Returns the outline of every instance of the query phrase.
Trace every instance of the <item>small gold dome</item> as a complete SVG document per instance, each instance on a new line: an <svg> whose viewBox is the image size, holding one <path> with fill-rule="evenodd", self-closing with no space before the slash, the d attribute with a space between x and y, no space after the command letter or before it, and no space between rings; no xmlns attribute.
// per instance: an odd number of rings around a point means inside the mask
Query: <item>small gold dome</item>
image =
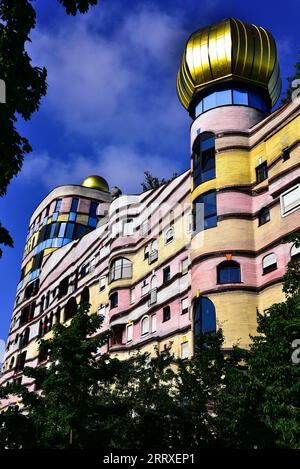
<svg viewBox="0 0 300 469"><path fill-rule="evenodd" d="M109 188L108 184L106 180L100 176L96 175L91 175L84 179L83 183L82 181L82 186L89 188L95 189L106 192L109 192Z"/></svg>
<svg viewBox="0 0 300 469"><path fill-rule="evenodd" d="M275 40L270 33L261 27L249 24L237 19L229 18L195 32L189 37L183 56L177 79L177 90L179 99L185 108L191 111L195 102L195 96L200 92L206 92L209 87L232 81L249 84L260 88L269 97L272 107L276 102L281 92L281 80Z"/></svg>

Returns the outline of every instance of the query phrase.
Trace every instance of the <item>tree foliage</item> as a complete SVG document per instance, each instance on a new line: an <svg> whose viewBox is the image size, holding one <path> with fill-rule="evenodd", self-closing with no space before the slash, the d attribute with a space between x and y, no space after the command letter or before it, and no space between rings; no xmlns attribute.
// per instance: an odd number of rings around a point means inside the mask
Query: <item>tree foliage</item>
<svg viewBox="0 0 300 469"><path fill-rule="evenodd" d="M155 189L161 186L166 183L171 181L177 177L177 173L173 173L173 176L169 179L168 180L164 179L165 178L160 179L152 175L152 173L148 171L144 171L144 180L141 184L144 193L145 192L149 190Z"/></svg>
<svg viewBox="0 0 300 469"><path fill-rule="evenodd" d="M288 84L285 97L282 99L282 103L288 103L291 101L292 97L293 89L292 84L294 80L300 79L300 51L298 54L298 59L296 63L294 64L294 68L295 70L293 76L287 78Z"/></svg>

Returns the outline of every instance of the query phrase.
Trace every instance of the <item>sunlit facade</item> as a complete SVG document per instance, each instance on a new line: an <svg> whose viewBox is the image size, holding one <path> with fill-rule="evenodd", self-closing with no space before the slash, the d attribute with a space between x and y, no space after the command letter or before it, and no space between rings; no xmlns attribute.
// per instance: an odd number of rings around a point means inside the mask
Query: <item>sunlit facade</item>
<svg viewBox="0 0 300 469"><path fill-rule="evenodd" d="M275 41L266 30L233 19L229 19L194 33L189 39L183 55L177 81L179 99L193 119L190 131L190 169L166 184L138 195L123 195L115 187L110 193L107 182L98 176L88 177L81 186L62 186L53 190L36 209L30 221L29 227L1 378L3 384L14 381L23 382L33 389L35 384L21 374L24 366L44 366L48 357L39 356L37 338L51 336L53 325L58 322L69 325L80 301L91 303L91 313L104 315L103 330L109 329L112 335L104 349L123 359L137 350L153 351L155 346L161 351L170 344L176 358L192 358L196 336L202 331L212 333L221 326L225 336L224 349L229 350L236 344L248 348L251 335L256 333L256 312L264 314L272 304L283 300L282 279L290 259L300 257L300 249L283 241L300 227L300 102L299 98L270 112L280 93L280 76Z"/></svg>

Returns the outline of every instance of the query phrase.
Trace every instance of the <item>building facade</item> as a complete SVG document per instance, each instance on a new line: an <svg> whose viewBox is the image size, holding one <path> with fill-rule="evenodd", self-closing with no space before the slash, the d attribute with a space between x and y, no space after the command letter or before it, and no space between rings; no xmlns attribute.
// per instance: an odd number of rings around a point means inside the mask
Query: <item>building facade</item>
<svg viewBox="0 0 300 469"><path fill-rule="evenodd" d="M264 314L272 304L283 300L282 279L290 259L300 257L300 249L285 241L290 234L298 230L300 226L300 98L271 111L279 96L281 84L275 40L265 29L232 19L227 19L192 34L187 43L178 74L177 87L179 99L192 117L190 149L191 165L189 170L158 188L136 195L123 195L115 187L110 193L107 183L98 176L90 176L79 186L64 186L54 189L38 206L31 219L1 377L2 384L13 381L22 382L34 390L34 383L21 374L24 367L45 365L45 357L39 356L37 338L51 336L51 330L56 321L69 325L80 301L88 301L91 305L91 312L104 315L103 328L112 332L105 350L124 359L136 350L152 351L155 345L160 351L170 344L175 357L192 358L195 339L199 331L212 332L221 327L225 336L224 348L230 350L235 343L248 348L251 335L256 334L256 313Z"/></svg>

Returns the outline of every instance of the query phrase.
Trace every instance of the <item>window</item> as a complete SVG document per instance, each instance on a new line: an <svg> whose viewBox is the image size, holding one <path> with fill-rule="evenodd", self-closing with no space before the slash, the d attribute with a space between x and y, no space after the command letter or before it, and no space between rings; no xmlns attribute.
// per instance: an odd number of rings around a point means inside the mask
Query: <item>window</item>
<svg viewBox="0 0 300 469"><path fill-rule="evenodd" d="M300 245L297 245L296 243L292 246L291 251L291 258L294 260L299 260L300 258Z"/></svg>
<svg viewBox="0 0 300 469"><path fill-rule="evenodd" d="M26 360L26 356L27 352L23 352L17 357L16 366L16 371L22 371L24 368Z"/></svg>
<svg viewBox="0 0 300 469"><path fill-rule="evenodd" d="M80 304L83 304L88 305L90 301L90 296L89 289L86 285L82 291L80 298Z"/></svg>
<svg viewBox="0 0 300 469"><path fill-rule="evenodd" d="M145 335L149 333L149 318L150 317L146 316L142 318L141 325L141 335Z"/></svg>
<svg viewBox="0 0 300 469"><path fill-rule="evenodd" d="M155 304L157 301L157 279L156 275L153 275L151 279L150 286L150 292L149 305Z"/></svg>
<svg viewBox="0 0 300 469"><path fill-rule="evenodd" d="M126 330L126 341L127 343L132 341L133 339L133 324L131 323L132 324L128 324Z"/></svg>
<svg viewBox="0 0 300 469"><path fill-rule="evenodd" d="M223 262L217 266L217 281L219 284L236 283L240 283L241 281L240 265L237 262L233 261L225 261Z"/></svg>
<svg viewBox="0 0 300 469"><path fill-rule="evenodd" d="M150 288L149 282L148 284L146 281L146 279L143 283L141 290L141 295L143 296L147 294L149 292Z"/></svg>
<svg viewBox="0 0 300 469"><path fill-rule="evenodd" d="M171 242L174 238L174 230L172 227L168 229L165 234L165 244L167 244Z"/></svg>
<svg viewBox="0 0 300 469"><path fill-rule="evenodd" d="M270 212L269 208L265 207L261 209L258 215L259 226L260 226L270 221Z"/></svg>
<svg viewBox="0 0 300 469"><path fill-rule="evenodd" d="M151 316L151 333L157 332L156 331L156 314L155 314Z"/></svg>
<svg viewBox="0 0 300 469"><path fill-rule="evenodd" d="M163 308L163 322L165 322L169 320L170 320L171 316L170 306L167 306Z"/></svg>
<svg viewBox="0 0 300 469"><path fill-rule="evenodd" d="M198 197L194 202L193 206L194 208L194 229L196 233L204 229L208 229L217 226L217 208L216 191L211 191Z"/></svg>
<svg viewBox="0 0 300 469"><path fill-rule="evenodd" d="M73 297L71 297L66 304L64 312L64 320L66 321L72 318L76 314L77 310L77 303L75 298Z"/></svg>
<svg viewBox="0 0 300 469"><path fill-rule="evenodd" d="M106 276L102 277L101 276L99 283L99 291L101 292L105 290L106 286Z"/></svg>
<svg viewBox="0 0 300 469"><path fill-rule="evenodd" d="M234 89L233 92L233 104L238 105L248 105L248 92L243 90Z"/></svg>
<svg viewBox="0 0 300 469"><path fill-rule="evenodd" d="M67 223L67 229L66 227L65 237L68 239L73 239L73 236L75 224L73 223Z"/></svg>
<svg viewBox="0 0 300 469"><path fill-rule="evenodd" d="M167 283L171 279L171 275L170 266L167 266L167 267L163 269L163 283Z"/></svg>
<svg viewBox="0 0 300 469"><path fill-rule="evenodd" d="M59 229L58 237L60 238L64 238L66 226L68 224L64 223L61 223Z"/></svg>
<svg viewBox="0 0 300 469"><path fill-rule="evenodd" d="M189 263L188 258L186 258L181 261L181 269L182 275L184 275L188 273Z"/></svg>
<svg viewBox="0 0 300 469"><path fill-rule="evenodd" d="M41 268L42 263L43 259L43 256L44 254L42 250L41 252L37 254L33 257L32 270L33 271L34 271Z"/></svg>
<svg viewBox="0 0 300 469"><path fill-rule="evenodd" d="M206 297L201 297L196 299L195 305L194 318L194 338L196 342L200 334L210 334L215 333L216 329L216 317L214 303Z"/></svg>
<svg viewBox="0 0 300 469"><path fill-rule="evenodd" d="M112 309L117 307L118 305L118 292L115 292L110 295L110 308Z"/></svg>
<svg viewBox="0 0 300 469"><path fill-rule="evenodd" d="M91 272L95 269L96 263L96 257L93 257L90 262L90 272Z"/></svg>
<svg viewBox="0 0 300 469"><path fill-rule="evenodd" d="M277 258L275 253L271 253L263 258L262 264L263 268L263 274L266 274L273 271L277 269Z"/></svg>
<svg viewBox="0 0 300 469"><path fill-rule="evenodd" d="M216 177L215 168L215 139L214 134L210 133L202 133L197 139L194 145L193 154L193 173L194 189L202 183Z"/></svg>
<svg viewBox="0 0 300 469"><path fill-rule="evenodd" d="M77 211L79 200L78 198L73 198L72 201L71 206L71 210L69 211L73 212L77 212Z"/></svg>
<svg viewBox="0 0 300 469"><path fill-rule="evenodd" d="M286 216L298 209L300 208L300 184L298 184L285 192L280 196L281 208L281 213L282 217Z"/></svg>
<svg viewBox="0 0 300 469"><path fill-rule="evenodd" d="M65 277L60 283L58 289L58 298L61 298L68 294L69 282L69 277Z"/></svg>
<svg viewBox="0 0 300 469"><path fill-rule="evenodd" d="M97 209L99 204L96 202L91 202L90 206L89 215L91 217L96 218L97 214Z"/></svg>
<svg viewBox="0 0 300 469"><path fill-rule="evenodd" d="M284 149L283 148L282 157L283 161L287 161L290 157L290 151L288 147Z"/></svg>
<svg viewBox="0 0 300 469"><path fill-rule="evenodd" d="M127 278L131 278L132 276L132 265L131 261L125 258L121 258L116 260L112 263L112 264L110 268L110 280L111 282L118 279Z"/></svg>
<svg viewBox="0 0 300 469"><path fill-rule="evenodd" d="M59 212L61 207L62 201L62 199L57 199L55 206L54 212Z"/></svg>
<svg viewBox="0 0 300 469"><path fill-rule="evenodd" d="M149 245L146 245L144 249L144 260L148 259L149 257Z"/></svg>
<svg viewBox="0 0 300 469"><path fill-rule="evenodd" d="M181 313L184 314L188 313L189 309L189 301L187 297L181 300Z"/></svg>
<svg viewBox="0 0 300 469"><path fill-rule="evenodd" d="M135 287L132 287L130 290L130 304L134 304L136 299L135 291Z"/></svg>
<svg viewBox="0 0 300 469"><path fill-rule="evenodd" d="M256 182L259 183L265 180L268 176L268 172L267 161L265 161L256 167Z"/></svg>
<svg viewBox="0 0 300 469"><path fill-rule="evenodd" d="M134 223L132 218L128 218L124 223L123 228L123 235L126 236L130 236L134 234Z"/></svg>
<svg viewBox="0 0 300 469"><path fill-rule="evenodd" d="M187 359L189 356L189 345L187 341L185 341L185 342L181 344L181 359Z"/></svg>
<svg viewBox="0 0 300 469"><path fill-rule="evenodd" d="M148 261L149 263L150 264L156 261L157 261L158 257L158 244L157 240L154 240L151 245L151 250L150 252Z"/></svg>
<svg viewBox="0 0 300 469"><path fill-rule="evenodd" d="M148 235L149 227L149 222L150 221L146 220L141 224L141 236L143 237Z"/></svg>

